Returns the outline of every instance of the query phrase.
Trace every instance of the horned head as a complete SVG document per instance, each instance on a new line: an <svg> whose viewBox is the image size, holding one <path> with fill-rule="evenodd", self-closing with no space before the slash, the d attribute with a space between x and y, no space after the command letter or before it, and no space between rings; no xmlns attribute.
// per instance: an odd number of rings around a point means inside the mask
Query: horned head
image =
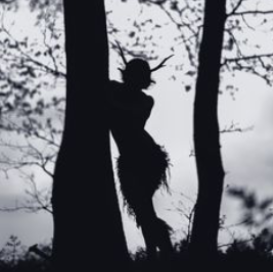
<svg viewBox="0 0 273 272"><path fill-rule="evenodd" d="M155 67L154 68L150 68L149 62L141 58L135 58L131 60L128 62L120 45L117 42L117 44L119 51L121 57L125 66L125 69L118 69L121 71L123 78L124 82L131 82L135 85L139 85L138 87L145 89L154 81L151 78L151 73L156 71L164 67L167 60L171 58L174 55L171 55L166 58L162 61Z"/></svg>

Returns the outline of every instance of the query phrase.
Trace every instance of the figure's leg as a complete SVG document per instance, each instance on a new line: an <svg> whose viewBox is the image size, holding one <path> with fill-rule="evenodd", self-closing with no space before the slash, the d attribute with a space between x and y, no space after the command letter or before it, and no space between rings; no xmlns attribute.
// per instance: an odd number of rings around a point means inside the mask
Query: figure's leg
<svg viewBox="0 0 273 272"><path fill-rule="evenodd" d="M170 233L171 229L165 221L157 217L151 198L150 200L142 201L140 206L136 210L136 217L138 225L141 226L142 231L147 250L148 257L152 259L156 257L156 250L158 246L160 252L163 256L167 258L173 253L173 249L170 237Z"/></svg>
<svg viewBox="0 0 273 272"><path fill-rule="evenodd" d="M162 255L163 256L168 258L173 252L173 248L170 237L170 233L171 229L165 221L159 218L157 218L156 228L156 232L157 238L156 236L157 245L159 248Z"/></svg>
<svg viewBox="0 0 273 272"><path fill-rule="evenodd" d="M142 199L141 203L135 209L135 210L137 225L141 227L142 232L146 247L147 255L150 260L154 260L156 257L157 237L155 229L156 229L157 222L157 218L153 207L152 200L144 199Z"/></svg>
<svg viewBox="0 0 273 272"><path fill-rule="evenodd" d="M153 237L153 231L150 225L146 225L146 223L144 223L141 227L142 232L143 236L146 246L146 248L147 256L149 260L155 260L157 255L156 244L155 237Z"/></svg>

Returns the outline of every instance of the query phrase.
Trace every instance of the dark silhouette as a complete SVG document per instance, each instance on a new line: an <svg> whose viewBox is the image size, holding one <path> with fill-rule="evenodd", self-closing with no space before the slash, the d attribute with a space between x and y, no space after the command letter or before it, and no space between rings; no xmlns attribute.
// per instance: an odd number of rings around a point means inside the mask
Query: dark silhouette
<svg viewBox="0 0 273 272"><path fill-rule="evenodd" d="M106 88L108 81L108 46L104 2L100 0L93 0L84 4L69 0L64 0L64 6L67 64L67 87L65 125L63 137L55 169L52 198L54 223L53 258L54 271L86 271L90 270L103 271L108 271L110 266L112 271L128 271L125 267L129 258L124 236L113 176L110 153L109 132L107 119Z"/></svg>
<svg viewBox="0 0 273 272"><path fill-rule="evenodd" d="M217 254L217 240L219 225L219 217L224 178L224 173L220 149L219 128L217 112L221 62L221 56L225 22L226 18L226 10L225 12L226 0L221 0L217 1L207 0L205 7L205 15L203 36L199 56L199 63L198 74L194 107L194 141L198 178L199 186L191 239L191 249L193 252L193 256L202 258L209 259Z"/></svg>
<svg viewBox="0 0 273 272"><path fill-rule="evenodd" d="M51 261L51 256L46 253L43 251L39 249L37 244L32 245L34 246L29 247L29 252L32 252L44 259L48 261Z"/></svg>
<svg viewBox="0 0 273 272"><path fill-rule="evenodd" d="M152 201L153 194L161 185L167 187L167 174L169 163L168 155L164 149L156 143L144 128L147 120L150 115L154 102L151 96L146 95L142 90L148 88L152 82L151 75L152 72L162 67L168 58L167 58L154 69L150 69L148 62L142 59L134 59L127 63L124 54L120 48L121 55L125 64L125 68L122 72L123 83L112 81L109 86L110 90L110 109L111 131L119 149L120 155L117 161L117 167L121 190L128 209L129 213L135 217L138 226L141 227L147 250L148 257L154 259L156 255L157 247L164 256L169 255L172 251L172 245L170 239L170 232L171 228L161 219L157 217Z"/></svg>

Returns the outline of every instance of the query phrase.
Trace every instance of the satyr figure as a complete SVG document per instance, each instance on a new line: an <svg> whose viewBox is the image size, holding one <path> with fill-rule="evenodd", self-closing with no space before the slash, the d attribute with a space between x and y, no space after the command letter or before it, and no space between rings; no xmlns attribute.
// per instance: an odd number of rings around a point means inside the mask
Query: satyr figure
<svg viewBox="0 0 273 272"><path fill-rule="evenodd" d="M117 169L120 185L124 200L130 214L135 217L138 227L141 227L147 250L148 256L154 258L158 249L163 256L168 256L172 251L172 246L170 238L170 232L171 228L161 219L157 217L153 204L152 198L156 190L161 186L168 188L167 182L167 178L169 163L169 158L167 153L164 148L157 144L145 129L145 123L149 117L154 104L153 98L143 92L153 82L151 78L151 73L163 67L169 57L164 60L155 68L151 69L148 62L139 58L127 62L121 48L120 52L126 68L121 69L123 84L112 80L109 85L110 105L110 124L111 130L119 151L120 155L117 161Z"/></svg>

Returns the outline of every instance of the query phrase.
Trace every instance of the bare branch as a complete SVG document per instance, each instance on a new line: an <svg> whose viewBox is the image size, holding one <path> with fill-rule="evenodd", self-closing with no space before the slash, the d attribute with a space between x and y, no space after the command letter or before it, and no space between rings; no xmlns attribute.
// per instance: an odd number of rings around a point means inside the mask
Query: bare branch
<svg viewBox="0 0 273 272"><path fill-rule="evenodd" d="M39 131L35 130L35 132L31 134L31 133L28 129L21 126L20 126L14 122L13 122L9 119L5 117L2 117L2 121L3 120L7 122L12 126L13 130L14 130L20 133L21 132L25 133L30 136L34 136L36 138L41 140L45 142L49 145L51 145L57 148L61 147L60 146L60 143L54 139L54 137L52 134L52 132L50 132L50 138L46 136L41 134Z"/></svg>
<svg viewBox="0 0 273 272"><path fill-rule="evenodd" d="M62 72L51 67L35 59L24 51L22 48L21 48L19 40L18 42L7 29L5 26L4 21L4 12L1 18L1 30L5 33L6 33L9 38L15 43L15 46L20 53L26 58L26 60L34 64L43 69L51 74L55 76L59 76L65 78L66 78L66 73Z"/></svg>
<svg viewBox="0 0 273 272"><path fill-rule="evenodd" d="M264 58L269 58L273 57L273 53L266 53L268 54L251 55L247 56L243 56L235 58L225 58L224 61L221 65L224 65L228 63L235 62L239 62L244 61L257 59Z"/></svg>
<svg viewBox="0 0 273 272"><path fill-rule="evenodd" d="M44 40L44 44L46 47L50 57L53 63L54 67L55 75L60 75L60 71L59 71L56 59L54 55L53 56L53 51L51 47L47 42L46 39L46 34L47 30L46 27L43 31ZM64 73L63 76L65 77Z"/></svg>
<svg viewBox="0 0 273 272"><path fill-rule="evenodd" d="M33 212L36 213L40 211L45 211L51 214L53 213L51 202L51 191L48 191L45 193L41 190L38 189L36 183L32 174L29 175L23 172L21 173L24 175L29 179L30 185L30 190L26 191L26 194L30 197L23 201L19 204L18 204L17 200L15 205L10 207L4 207L0 208L0 212L12 212L25 211L33 213Z"/></svg>
<svg viewBox="0 0 273 272"><path fill-rule="evenodd" d="M232 133L237 132L241 133L249 131L253 129L255 127L251 126L244 128L239 127L238 124L236 124L232 122L230 126L223 128L225 129L220 130L221 135L222 134L227 133Z"/></svg>
<svg viewBox="0 0 273 272"><path fill-rule="evenodd" d="M234 16L238 16L251 15L257 16L255 15L273 15L273 10L245 10L247 11L236 12L232 14L229 15L232 16L230 15Z"/></svg>
<svg viewBox="0 0 273 272"><path fill-rule="evenodd" d="M238 9L239 9L242 4L244 0L239 0L238 3L237 3L229 14L227 14L227 16L231 16L235 14Z"/></svg>
<svg viewBox="0 0 273 272"><path fill-rule="evenodd" d="M240 57L242 56L242 54L239 43L238 42L232 31L228 29L226 29L225 32L227 32L230 37L235 45L237 49L237 56Z"/></svg>

